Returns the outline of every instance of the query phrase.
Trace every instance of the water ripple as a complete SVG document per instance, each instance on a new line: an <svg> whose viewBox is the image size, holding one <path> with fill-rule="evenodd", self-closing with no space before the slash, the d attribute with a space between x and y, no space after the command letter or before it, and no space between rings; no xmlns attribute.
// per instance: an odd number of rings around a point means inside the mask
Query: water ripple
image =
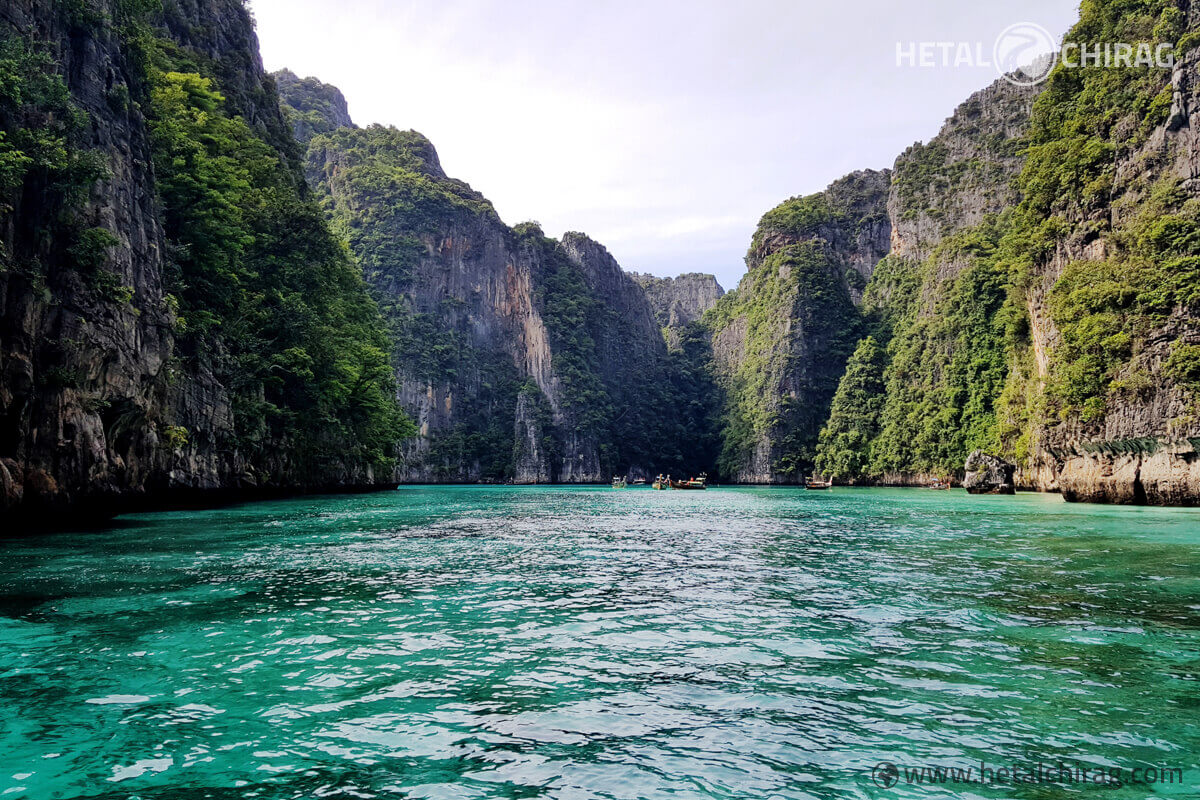
<svg viewBox="0 0 1200 800"><path fill-rule="evenodd" d="M702 494L581 489L415 488L379 495L321 498L130 518L111 530L0 544L0 797L423 798L808 798L931 797L941 790L900 785L884 792L871 781L874 764L1010 764L1065 759L1106 768L1167 764L1188 770L1190 785L1153 787L1154 794L1190 797L1200 791L1200 519L1195 512L1066 506L1053 497L969 498L954 492L717 490ZM959 787L945 796L1057 798L1087 794L1088 786ZM1126 787L1105 797L1147 797L1147 787Z"/></svg>

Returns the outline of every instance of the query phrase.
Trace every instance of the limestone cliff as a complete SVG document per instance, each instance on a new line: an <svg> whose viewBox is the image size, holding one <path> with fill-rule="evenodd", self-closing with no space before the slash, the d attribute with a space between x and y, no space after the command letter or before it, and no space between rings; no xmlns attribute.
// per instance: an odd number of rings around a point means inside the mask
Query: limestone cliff
<svg viewBox="0 0 1200 800"><path fill-rule="evenodd" d="M419 437L405 444L398 480L463 482L506 479L512 453L517 397L525 380L530 380L553 406L559 392L552 369L546 328L533 301L533 264L516 256L516 239L483 197L445 176L432 145L421 135L373 126L363 130L341 128L313 139L307 155L307 172L314 189L347 239L382 307L396 341L393 361L399 378L399 399L419 428Z"/></svg>
<svg viewBox="0 0 1200 800"><path fill-rule="evenodd" d="M674 278L663 278L647 274L631 273L631 277L641 286L652 306L658 325L662 328L670 346L675 349L679 346L682 333L691 325L700 320L726 294L713 275L694 273L684 274Z"/></svg>
<svg viewBox="0 0 1200 800"><path fill-rule="evenodd" d="M361 130L347 126L338 103L331 119L309 119L309 127L329 131L308 141L307 175L338 229L343 232L392 327L397 343L394 356L400 401L419 425L420 435L406 445L397 478L406 482L513 481L519 483L604 481L616 473L645 475L656 469L682 470L687 441L698 437L660 411L673 405L678 395L673 364L645 293L601 245L576 232L553 241L532 223L508 228L485 198L443 172L432 144L420 134L373 126ZM296 120L299 106L313 96L340 97L340 93L312 79L299 81L282 74L279 79L289 115Z"/></svg>
<svg viewBox="0 0 1200 800"><path fill-rule="evenodd" d="M1002 313L1007 296L1006 277L996 258L1004 228L999 216L1020 199L1014 185L1023 163L1021 156L1036 90L1001 80L965 101L930 142L911 146L895 163L888 201L892 232L890 251L864 290L868 342L860 343L835 398L819 446L818 469L847 481L918 485L957 474L970 451L995 451L1000 448L996 407L1007 372Z"/></svg>
<svg viewBox="0 0 1200 800"><path fill-rule="evenodd" d="M159 430L139 422L159 415L168 398L165 371L172 352L168 310L163 306L162 268L163 232L156 212L147 133L136 110L113 111L107 100L112 91L134 94L138 84L119 37L110 30L98 31L86 39L75 39L75 25L47 1L28 0L0 6L0 18L7 52L44 50L59 64L72 104L89 117L88 136L106 162L108 179L103 191L93 190L94 175L64 176L72 185L63 186L50 168L23 176L20 186L9 186L1 211L4 269L0 274L0 419L0 471L4 508L49 508L68 499L81 503L139 490L157 468ZM84 231L103 227L116 241L106 251L107 271L118 285L138 288L127 304L110 303L76 271L70 247L46 238L36 221L56 217L73 195L83 194L75 240L82 243ZM7 107L3 123L7 134L46 119L55 109ZM62 130L62 143L82 151L84 135ZM35 40L26 32L45 31Z"/></svg>
<svg viewBox="0 0 1200 800"><path fill-rule="evenodd" d="M862 325L857 303L876 266L887 253L892 232L887 210L890 172L863 171L836 182L823 193L789 200L763 217L747 257L748 272L735 291L723 297L707 318L712 330L715 367L726 397L723 430L722 475L744 483L796 483L812 468L819 431Z"/></svg>
<svg viewBox="0 0 1200 800"><path fill-rule="evenodd" d="M849 365L821 440L819 466L854 479L901 483L961 474L964 457L974 449L1001 454L1018 465L1017 482L1030 489L1061 490L1067 499L1125 503L1200 504L1200 307L1197 303L1200 255L1200 168L1192 116L1199 103L1195 42L1200 34L1198 11L1158 2L1135 8L1111 2L1089 3L1067 41L1177 41L1175 68L1069 69L1060 65L1038 91L999 83L968 100L930 144L913 146L896 164L889 210L894 229L892 249L866 289L866 309L875 319Z"/></svg>
<svg viewBox="0 0 1200 800"><path fill-rule="evenodd" d="M154 166L169 144L154 135L155 124L181 107L163 105L173 88L153 61L178 69L174 82L192 81L195 100L209 103L207 123L226 126L263 157L254 166L276 183L277 199L292 198L295 220L306 214L296 152L259 58L250 15L237 0L177 0L152 16L137 3L99 0L66 4L44 0L13 0L0 6L0 53L6 76L18 82L0 104L0 156L4 161L0 202L0 504L9 517L128 507L151 494L157 503L182 492L311 488L375 484L375 456L366 456L336 427L294 416L251 433L242 414L249 399L285 414L304 414L295 395L281 396L252 363L241 361L235 387L232 360L249 355L244 339L235 343L213 327L183 333L183 320L203 318L186 282L196 279L180 249L189 229L164 191ZM348 302L368 302L360 284L349 283L338 290ZM231 270L257 256L228 249ZM319 388L325 363L318 356L311 363L313 385ZM264 331L249 320L242 333L250 338ZM222 164L231 170L243 168L235 155ZM318 439L342 454L328 459ZM320 240L321 230L310 230L313 244ZM203 317L215 326L220 315ZM379 385L365 376L363 387Z"/></svg>
<svg viewBox="0 0 1200 800"><path fill-rule="evenodd" d="M887 209L892 223L892 241L889 256L924 263L947 236L982 224L987 216L996 214L1020 200L1014 182L1024 163L1021 152L1030 123L1033 103L1041 88L1015 85L1000 79L962 103L930 142L914 144L896 160Z"/></svg>
<svg viewBox="0 0 1200 800"><path fill-rule="evenodd" d="M891 171L853 173L817 195L792 199L765 215L750 246L745 279L727 296L709 275L665 280L626 274L602 246L579 233L552 240L535 224L507 226L484 196L444 173L432 143L413 131L355 127L341 91L313 79L263 73L250 15L240 0L8 0L0 15L0 332L0 506L11 518L227 492L369 487L393 481L597 482L618 473L721 471L726 481L792 483L814 469L853 482L911 483L961 474L967 453L990 452L1018 465L1017 482L1080 501L1200 504L1200 95L1200 9L1160 0L1134 5L1104 0L1084 4L1075 39L1175 42L1175 69L1057 69L1042 89L997 82L960 106L934 139L906 150ZM408 410L420 429L409 439L399 406Z"/></svg>
<svg viewBox="0 0 1200 800"><path fill-rule="evenodd" d="M644 291L603 246L580 233L567 232L560 243L568 258L582 270L588 293L596 302L587 328L595 347L595 367L611 410L602 428L602 443L618 456L614 472L652 478L656 471L672 470L678 474L688 469L697 470L705 465L686 464L678 451L688 436L688 422L674 419L663 410L674 407L678 400L672 380L672 365L651 304Z"/></svg>
<svg viewBox="0 0 1200 800"><path fill-rule="evenodd" d="M285 117L292 127L293 136L300 145L305 146L317 135L329 133L340 128L355 128L345 96L335 87L312 78L302 79L290 70L285 69L273 74L281 96L288 99L284 107Z"/></svg>
<svg viewBox="0 0 1200 800"><path fill-rule="evenodd" d="M1059 488L1069 500L1200 505L1200 267L1200 131L1200 52L1193 47L1200 34L1200 8L1159 4L1128 11L1111 2L1087 6L1074 36L1121 33L1139 40L1178 41L1175 69L1118 70L1112 75L1054 73L1034 112L1029 159L1023 179L1027 220L1020 231L1038 244L1027 256L1017 297L1031 320L1028 341L1020 351L1009 394L1031 394L1033 402L1012 409L1015 449L1025 458L1025 481L1041 489Z"/></svg>

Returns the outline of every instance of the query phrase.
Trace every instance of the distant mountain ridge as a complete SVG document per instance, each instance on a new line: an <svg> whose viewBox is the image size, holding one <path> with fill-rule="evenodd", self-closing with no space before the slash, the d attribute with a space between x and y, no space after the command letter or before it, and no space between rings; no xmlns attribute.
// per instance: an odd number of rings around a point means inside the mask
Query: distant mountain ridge
<svg viewBox="0 0 1200 800"><path fill-rule="evenodd" d="M702 320L704 316L726 293L712 274L688 273L672 278L664 278L635 272L630 275L644 290L653 308L657 322L664 331L671 347L679 347L681 333L690 326Z"/></svg>
<svg viewBox="0 0 1200 800"><path fill-rule="evenodd" d="M343 231L398 341L394 356L401 404L418 423L420 435L406 444L397 478L409 482L513 481L519 483L604 481L616 474L652 475L656 470L701 471L712 458L696 449L706 438L697 421L674 411L694 404L695 384L683 378L679 355L670 353L648 296L600 244L577 232L555 241L531 223L510 228L501 221L490 203L466 184L445 176L432 143L418 133L374 126L358 130L349 119L341 92L314 79L301 80L288 72L277 74L286 117L294 121L298 139L308 147L306 174L337 230ZM698 297L691 315L701 315L711 303Z"/></svg>

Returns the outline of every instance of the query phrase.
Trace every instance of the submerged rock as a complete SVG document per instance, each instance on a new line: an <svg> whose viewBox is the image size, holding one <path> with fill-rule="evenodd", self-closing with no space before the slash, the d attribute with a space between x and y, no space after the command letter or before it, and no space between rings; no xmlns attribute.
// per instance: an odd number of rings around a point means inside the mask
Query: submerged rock
<svg viewBox="0 0 1200 800"><path fill-rule="evenodd" d="M1015 466L997 457L976 450L968 458L965 465L966 473L963 485L970 494L1015 494L1015 486L1014 482Z"/></svg>

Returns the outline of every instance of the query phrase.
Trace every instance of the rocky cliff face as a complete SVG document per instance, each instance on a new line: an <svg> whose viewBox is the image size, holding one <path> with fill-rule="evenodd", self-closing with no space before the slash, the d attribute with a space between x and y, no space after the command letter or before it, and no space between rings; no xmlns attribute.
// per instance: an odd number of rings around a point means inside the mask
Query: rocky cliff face
<svg viewBox="0 0 1200 800"><path fill-rule="evenodd" d="M329 133L340 128L355 128L345 96L339 89L313 78L301 78L289 70L285 69L273 74L281 97L288 98L284 109L285 117L291 125L294 139L305 148L314 136Z"/></svg>
<svg viewBox="0 0 1200 800"><path fill-rule="evenodd" d="M75 185L63 186L53 166L29 174L6 196L2 214L4 270L0 275L0 436L0 474L4 509L50 507L68 500L80 503L139 489L157 468L158 430L139 422L159 416L169 397L164 371L172 352L168 313L163 306L162 271L163 233L156 213L147 134L136 110L113 111L106 98L115 90L133 94L137 85L120 38L111 30L97 31L86 39L76 38L74 23L60 15L53 3L31 1L7 3L0 10L6 51L43 49L62 64L60 80L77 108L88 115L90 131L64 131L61 140L79 156L89 139L106 161L109 175L105 188L93 187L90 176L64 176ZM76 271L70 245L37 222L55 217L67 204L76 205L79 222L68 234L79 243L85 231L103 227L118 240L107 251L107 271L119 285L139 287L127 305L109 302ZM4 131L42 124L57 109L7 107ZM120 436L116 428L123 417L132 421ZM39 28L45 32L34 43L25 37Z"/></svg>
<svg viewBox="0 0 1200 800"><path fill-rule="evenodd" d="M994 215L1020 201L1014 182L1025 162L1020 151L1029 127L1033 103L1041 88L1017 86L1002 79L972 96L955 110L932 141L914 144L897 159L887 207L893 230L890 256L918 263L926 262L947 236L979 226L988 215Z"/></svg>
<svg viewBox="0 0 1200 800"><path fill-rule="evenodd" d="M250 17L240 0L169 0L155 13L130 0L12 0L0 8L0 70L15 89L0 94L0 507L10 516L128 505L143 497L218 491L373 486L385 481L597 481L619 473L696 472L719 459L726 480L792 483L814 468L843 480L908 483L962 472L965 455L977 449L1016 463L1020 484L1101 502L1195 504L1200 500L1200 144L1194 121L1200 107L1200 11L1170 3L1089 2L1075 35L1082 40L1176 41L1176 69L1058 70L1041 91L998 83L966 101L931 142L909 148L891 172L856 172L819 194L787 201L764 217L750 247L745 280L726 297L708 275L634 282L599 244L578 233L551 240L534 225L506 226L485 198L444 173L432 144L414 132L354 127L341 92L316 80L263 74ZM386 451L404 437L396 397L420 425L395 468ZM275 82L289 97L281 113Z"/></svg>
<svg viewBox="0 0 1200 800"><path fill-rule="evenodd" d="M1122 13L1113 3L1086 8L1075 35L1134 31L1138 37L1179 40L1175 70L1123 70L1114 75L1054 75L1034 114L1032 146L1024 178L1026 211L1034 224L1056 223L1029 258L1026 284L1018 294L1030 318L1030 337L1011 387L1036 396L1037 408L1018 417L1029 443L1024 480L1040 489L1059 489L1072 501L1200 505L1200 310L1197 230L1200 225L1200 140L1194 115L1200 107L1200 55L1191 44L1200 34L1200 9L1164 5ZM1063 148L1069 131L1078 147L1105 153L1102 161L1080 156L1080 150ZM1086 99L1103 86L1105 94L1099 103Z"/></svg>
<svg viewBox="0 0 1200 800"><path fill-rule="evenodd" d="M1005 270L996 260L1004 225L999 217L1019 199L1015 185L1036 90L1000 81L964 102L931 142L912 146L896 161L887 204L893 232L889 254L875 271L864 292L870 343L861 343L849 365L820 442L818 468L845 480L910 484L956 475L972 450L1000 450L996 405L1007 373L1003 312L1007 296Z"/></svg>
<svg viewBox="0 0 1200 800"><path fill-rule="evenodd" d="M748 272L736 291L724 296L710 316L715 366L726 396L723 432L722 474L745 483L796 483L811 469L815 457L817 435L828 414L830 402L863 323L856 303L879 261L887 254L892 233L886 207L891 176L888 172L863 171L834 183L824 193L790 200L764 216L747 257Z"/></svg>
<svg viewBox="0 0 1200 800"><path fill-rule="evenodd" d="M152 166L157 151L144 112L155 112L152 79L145 67L145 47L169 47L176 57L205 64L226 94L228 112L244 119L251 135L278 154L283 179L300 192L298 163L268 78L262 71L250 16L237 0L169 1L160 17L144 17L135 3L100 1L67 4L38 0L15 0L0 7L0 58L21 83L0 109L5 158L16 158L25 167L6 174L0 193L0 505L10 517L128 506L153 491L159 500L177 491L316 487L374 483L371 464L348 456L312 469L288 440L258 440L259 450L238 436L236 397L223 376L220 337L204 339L207 355L185 354L180 345L174 252ZM146 33L139 41L127 35L134 30Z"/></svg>
<svg viewBox="0 0 1200 800"><path fill-rule="evenodd" d="M278 102L278 94L272 78L264 69L252 17L243 0L162 0L160 11L155 0L102 0L115 8L151 8L151 15L139 14L169 49L182 48L181 58L175 67L191 69L212 80L226 99L226 109L241 118L299 173L299 149L295 144ZM85 8L98 0L74 1L68 4ZM77 15L86 12L72 11Z"/></svg>
<svg viewBox="0 0 1200 800"><path fill-rule="evenodd" d="M560 243L569 260L580 268L590 296L596 304L590 318L589 333L594 343L595 365L610 408L601 438L619 456L614 472L652 478L656 470L684 471L687 467L676 453L689 434L663 411L675 405L672 365L651 304L641 286L624 270L603 246L580 233L568 232Z"/></svg>
<svg viewBox="0 0 1200 800"><path fill-rule="evenodd" d="M533 298L533 262L518 256L515 238L483 197L446 177L431 144L417 134L374 127L365 130L341 129L313 140L307 159L308 176L355 252L393 330L400 402L419 426L419 437L406 444L397 479L412 482L437 481L462 482L507 479L513 444L517 397L525 380L531 381L548 404L556 405L559 389L551 364L548 333ZM549 464L541 464L535 471L549 472Z"/></svg>
<svg viewBox="0 0 1200 800"><path fill-rule="evenodd" d="M1191 505L1200 501L1196 472L1200 374L1200 309L1196 298L1200 185L1191 115L1197 103L1197 12L1163 3L1134 9L1105 1L1088 5L1068 41L1179 41L1176 69L1057 70L1037 92L1000 82L964 103L934 141L911 148L896 164L889 210L894 229L891 254L878 268L866 292L866 307L877 319L851 362L822 437L820 465L873 481L906 481L917 475L961 475L963 460L973 449L999 453L1019 466L1017 481L1028 488L1059 490L1070 500Z"/></svg>
<svg viewBox="0 0 1200 800"><path fill-rule="evenodd" d="M713 275L693 273L686 274L673 278L662 278L648 274L630 273L631 277L642 287L653 309L657 323L663 330L671 347L678 348L683 331L700 320L726 294Z"/></svg>
<svg viewBox="0 0 1200 800"><path fill-rule="evenodd" d="M604 481L617 473L644 474L679 463L676 426L661 419L673 396L671 362L647 296L601 245L575 232L556 242L532 224L508 228L485 198L443 172L432 144L418 134L374 126L361 130L345 127L337 116L310 124L330 131L309 141L306 173L346 237L393 328L398 344L394 359L402 404L420 426L420 435L407 445L397 478L407 482L512 481L520 483ZM341 95L328 86L279 76L286 102Z"/></svg>

